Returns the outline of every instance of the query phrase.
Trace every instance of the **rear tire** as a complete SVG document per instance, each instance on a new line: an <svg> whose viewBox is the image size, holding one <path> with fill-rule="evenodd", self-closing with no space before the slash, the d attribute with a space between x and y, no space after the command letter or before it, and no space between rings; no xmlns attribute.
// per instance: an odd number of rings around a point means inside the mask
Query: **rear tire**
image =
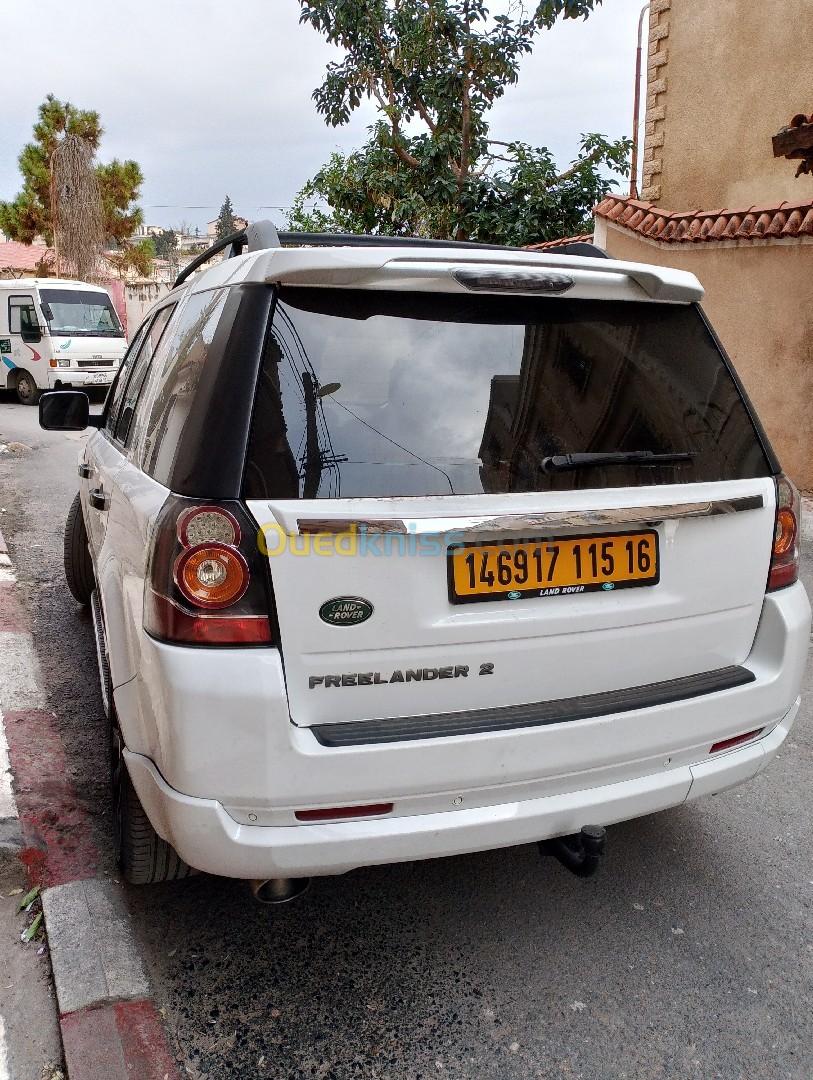
<svg viewBox="0 0 813 1080"><path fill-rule="evenodd" d="M128 884L143 885L178 880L188 877L194 872L179 856L172 846L155 832L138 798L121 751L123 746L121 734L114 721L112 734L113 748L113 779L115 843L117 860Z"/></svg>
<svg viewBox="0 0 813 1080"><path fill-rule="evenodd" d="M22 405L37 405L40 396L40 392L32 376L27 371L22 371L17 377L15 387L18 400Z"/></svg>
<svg viewBox="0 0 813 1080"><path fill-rule="evenodd" d="M72 503L67 517L64 534L64 572L69 591L76 601L83 606L89 605L94 585L94 577L93 568L79 494L78 493Z"/></svg>

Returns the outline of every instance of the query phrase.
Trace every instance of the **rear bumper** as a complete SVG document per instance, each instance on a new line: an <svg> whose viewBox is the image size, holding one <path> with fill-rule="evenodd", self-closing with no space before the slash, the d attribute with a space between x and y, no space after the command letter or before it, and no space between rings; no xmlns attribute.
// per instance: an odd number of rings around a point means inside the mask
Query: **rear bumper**
<svg viewBox="0 0 813 1080"><path fill-rule="evenodd" d="M209 873L238 878L299 877L340 874L361 866L426 859L523 844L577 831L585 824L608 825L679 805L688 800L722 791L752 778L775 756L794 723L800 704L799 699L763 738L705 761L610 784L542 797L443 812L325 824L278 826L244 825L232 818L218 801L189 797L174 790L164 781L149 758L126 751L125 756L136 790L156 830L167 839L190 865Z"/></svg>

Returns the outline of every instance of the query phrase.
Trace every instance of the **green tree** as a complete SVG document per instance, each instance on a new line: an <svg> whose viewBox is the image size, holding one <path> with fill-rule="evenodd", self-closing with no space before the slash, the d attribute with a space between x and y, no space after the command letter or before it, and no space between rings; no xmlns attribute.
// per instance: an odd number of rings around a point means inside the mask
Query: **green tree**
<svg viewBox="0 0 813 1080"><path fill-rule="evenodd" d="M158 257L171 260L176 256L178 244L177 234L173 228L167 230L163 229L153 237L155 252Z"/></svg>
<svg viewBox="0 0 813 1080"><path fill-rule="evenodd" d="M142 278L152 277L155 246L151 238L144 238L136 244L125 243L118 251L107 254L108 262L113 266L121 279L125 279L131 272Z"/></svg>
<svg viewBox="0 0 813 1080"><path fill-rule="evenodd" d="M60 102L50 93L38 110L38 119L33 130L34 140L24 147L18 159L23 181L23 188L12 202L0 202L0 229L13 239L30 245L39 234L50 244L53 240L51 185L51 165L54 152L65 134L77 135L86 141L95 155L98 150L103 132L98 112L80 109L67 102ZM135 204L144 178L137 163L131 160L121 161L115 159L109 163L96 165L103 212L103 229L108 242L124 243L142 221L141 211Z"/></svg>
<svg viewBox="0 0 813 1080"><path fill-rule="evenodd" d="M522 244L585 229L593 205L609 187L608 169L624 174L628 168L629 139L612 141L598 134L582 135L579 158L560 172L549 150L517 142L500 142L489 138L488 111L516 80L522 58L531 52L538 34L560 18L586 17L600 0L544 0L529 13L514 6L508 13L491 16L483 0L301 0L301 18L343 51L343 57L328 64L324 81L312 94L317 108L330 126L344 125L366 97L376 102L379 114L365 145L349 154L335 153L297 195L289 219L291 228L418 235Z"/></svg>
<svg viewBox="0 0 813 1080"><path fill-rule="evenodd" d="M216 239L222 239L236 231L233 208L229 195L227 195L220 209L216 225Z"/></svg>

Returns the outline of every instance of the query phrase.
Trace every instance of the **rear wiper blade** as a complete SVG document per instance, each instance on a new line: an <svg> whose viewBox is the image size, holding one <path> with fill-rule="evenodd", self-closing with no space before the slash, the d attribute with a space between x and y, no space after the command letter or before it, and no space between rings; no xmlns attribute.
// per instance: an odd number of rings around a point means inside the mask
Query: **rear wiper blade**
<svg viewBox="0 0 813 1080"><path fill-rule="evenodd" d="M577 453L543 457L541 464L543 471L552 473L575 470L595 466L635 464L633 465L654 466L692 461L695 454L690 452L657 453L649 451L630 451L629 452Z"/></svg>

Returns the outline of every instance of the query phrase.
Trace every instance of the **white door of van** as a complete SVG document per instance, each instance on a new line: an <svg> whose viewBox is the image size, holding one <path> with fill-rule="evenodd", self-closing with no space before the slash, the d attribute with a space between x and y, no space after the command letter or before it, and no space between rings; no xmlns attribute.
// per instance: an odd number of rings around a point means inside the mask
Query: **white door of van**
<svg viewBox="0 0 813 1080"><path fill-rule="evenodd" d="M9 292L7 298L7 316L9 328L10 352L2 354L7 372L8 385L14 384L21 402L35 404L38 390L47 389L48 381L47 359L42 344L41 322L32 291L22 291L18 293Z"/></svg>

